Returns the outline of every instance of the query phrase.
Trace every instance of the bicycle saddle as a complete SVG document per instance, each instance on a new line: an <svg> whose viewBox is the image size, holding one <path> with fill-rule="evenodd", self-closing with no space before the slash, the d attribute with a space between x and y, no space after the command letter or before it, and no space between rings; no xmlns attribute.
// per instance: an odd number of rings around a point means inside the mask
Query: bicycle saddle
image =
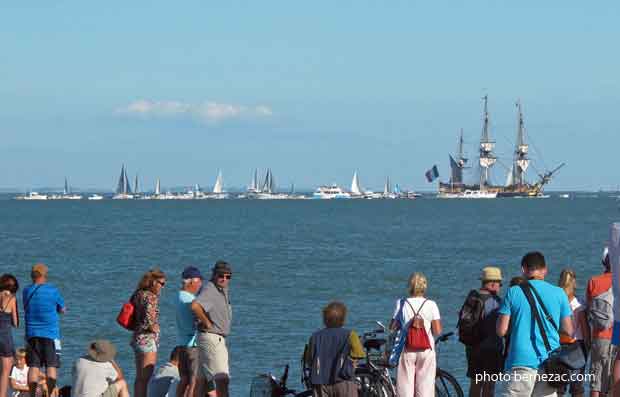
<svg viewBox="0 0 620 397"><path fill-rule="evenodd" d="M363 344L364 347L369 350L371 349L380 350L381 346L385 344L386 343L386 339L380 338L373 338L369 339L366 339Z"/></svg>

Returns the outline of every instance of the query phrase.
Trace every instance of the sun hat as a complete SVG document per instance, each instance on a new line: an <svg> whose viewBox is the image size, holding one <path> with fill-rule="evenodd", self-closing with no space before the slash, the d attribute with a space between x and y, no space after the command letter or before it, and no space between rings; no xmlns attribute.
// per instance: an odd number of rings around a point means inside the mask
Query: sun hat
<svg viewBox="0 0 620 397"><path fill-rule="evenodd" d="M182 275L181 275L183 279L189 279L196 278L203 279L203 277L200 271L197 267L193 266L188 266L183 270Z"/></svg>
<svg viewBox="0 0 620 397"><path fill-rule="evenodd" d="M490 281L501 281L503 280L500 268L491 266L488 266L482 269L482 273L480 278L483 282Z"/></svg>
<svg viewBox="0 0 620 397"><path fill-rule="evenodd" d="M214 266L213 270L214 274L232 273L231 265L224 261L217 261Z"/></svg>
<svg viewBox="0 0 620 397"><path fill-rule="evenodd" d="M38 264L33 265L31 272L32 274L37 273L42 276L46 276L48 273L48 268L45 264L41 263L36 263Z"/></svg>
<svg viewBox="0 0 620 397"><path fill-rule="evenodd" d="M115 358L116 354L116 349L114 345L108 340L95 340L89 345L88 350L88 355L94 360L98 362L107 362L111 361Z"/></svg>

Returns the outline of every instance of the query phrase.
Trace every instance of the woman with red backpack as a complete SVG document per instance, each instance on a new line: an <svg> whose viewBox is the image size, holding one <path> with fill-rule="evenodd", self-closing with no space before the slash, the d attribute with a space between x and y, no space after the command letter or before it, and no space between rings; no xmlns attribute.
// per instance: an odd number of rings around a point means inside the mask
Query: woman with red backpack
<svg viewBox="0 0 620 397"><path fill-rule="evenodd" d="M396 309L389 327L393 330L398 330L405 346L400 354L397 371L397 390L399 396L434 396L434 390L436 367L436 358L434 348L434 336L440 335L442 329L439 310L437 304L424 296L427 288L427 279L423 274L415 272L409 277L408 286L409 297L398 300L396 304Z"/></svg>

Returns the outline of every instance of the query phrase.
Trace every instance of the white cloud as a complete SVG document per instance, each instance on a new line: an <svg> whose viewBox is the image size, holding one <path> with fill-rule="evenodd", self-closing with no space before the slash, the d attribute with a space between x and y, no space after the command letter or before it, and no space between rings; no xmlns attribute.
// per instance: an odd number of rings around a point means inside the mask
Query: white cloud
<svg viewBox="0 0 620 397"><path fill-rule="evenodd" d="M207 102L196 104L185 103L177 101L161 101L137 100L124 107L117 109L116 113L131 116L136 116L146 118L188 118L211 124L235 119L267 118L272 116L273 112L271 108L265 105L259 105L252 107L240 105L211 102Z"/></svg>

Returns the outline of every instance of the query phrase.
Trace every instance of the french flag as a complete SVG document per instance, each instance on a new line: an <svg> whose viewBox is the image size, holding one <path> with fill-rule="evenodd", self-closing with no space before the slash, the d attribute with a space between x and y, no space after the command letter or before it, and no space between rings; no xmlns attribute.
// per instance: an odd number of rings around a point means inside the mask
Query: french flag
<svg viewBox="0 0 620 397"><path fill-rule="evenodd" d="M426 171L425 175L428 182L432 182L439 177L439 174L438 169L436 165L435 164L432 168L427 171Z"/></svg>

